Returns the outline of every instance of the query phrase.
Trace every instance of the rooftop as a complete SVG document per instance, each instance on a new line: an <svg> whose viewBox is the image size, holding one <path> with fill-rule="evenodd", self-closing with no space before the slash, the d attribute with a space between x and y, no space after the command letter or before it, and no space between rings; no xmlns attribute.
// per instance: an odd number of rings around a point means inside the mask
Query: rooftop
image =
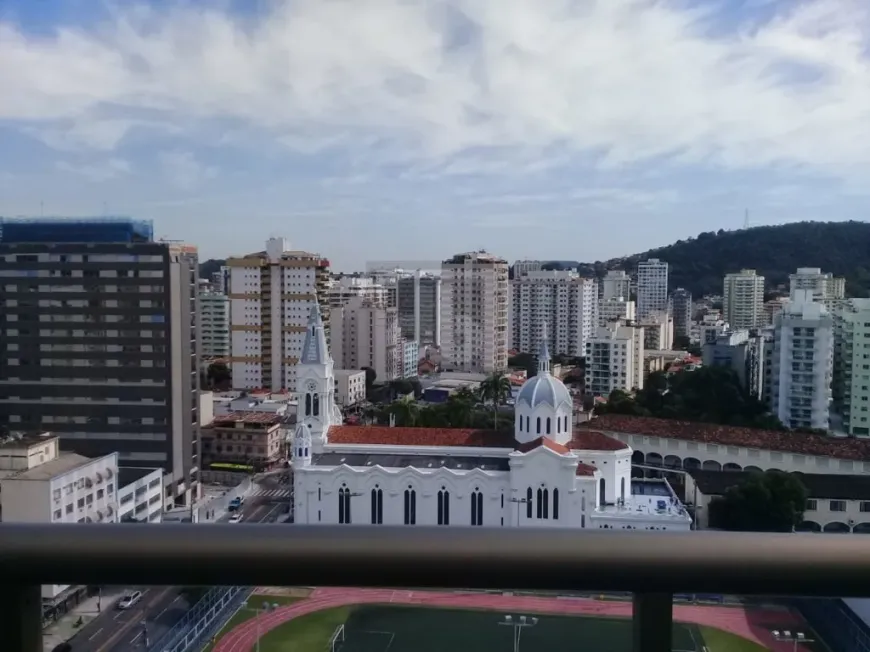
<svg viewBox="0 0 870 652"><path fill-rule="evenodd" d="M276 425L282 422L282 416L273 412L259 412L238 411L215 417L209 427L234 427L240 423L246 425Z"/></svg>
<svg viewBox="0 0 870 652"><path fill-rule="evenodd" d="M812 474L794 473L806 487L809 498L831 500L849 500L870 501L870 476L858 475L830 474ZM716 496L724 494L726 490L732 486L738 485L752 476L753 472L711 471L699 469L688 471L700 492L709 496Z"/></svg>
<svg viewBox="0 0 870 652"><path fill-rule="evenodd" d="M67 473L91 463L93 459L74 453L61 453L59 457L28 470L23 471L5 479L10 480L45 481Z"/></svg>
<svg viewBox="0 0 870 652"><path fill-rule="evenodd" d="M118 467L118 484L119 488L129 485L154 472L157 468L137 467Z"/></svg>
<svg viewBox="0 0 870 652"><path fill-rule="evenodd" d="M835 438L813 434L755 429L704 423L610 414L596 417L578 427L604 431L643 435L730 446L751 448L806 455L862 461L870 460L870 440L847 438Z"/></svg>
<svg viewBox="0 0 870 652"><path fill-rule="evenodd" d="M9 437L4 439L0 439L0 450L21 448L45 443L57 438L56 436L44 431L30 431L26 432L18 432L10 433Z"/></svg>
<svg viewBox="0 0 870 652"><path fill-rule="evenodd" d="M312 465L332 467L344 464L354 467L361 467L380 466L386 468L405 468L409 467L423 470L441 468L446 468L456 470L468 470L476 468L486 471L509 471L509 461L506 457L464 456L414 455L401 455L328 452L312 456Z"/></svg>

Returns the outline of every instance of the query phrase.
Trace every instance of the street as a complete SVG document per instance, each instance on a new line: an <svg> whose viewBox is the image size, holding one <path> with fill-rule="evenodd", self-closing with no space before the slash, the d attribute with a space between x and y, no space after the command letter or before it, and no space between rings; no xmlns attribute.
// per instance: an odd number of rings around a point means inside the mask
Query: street
<svg viewBox="0 0 870 652"><path fill-rule="evenodd" d="M130 609L118 610L115 603L102 603L102 613L83 627L71 641L73 652L127 652L146 649L145 644L146 630L149 645L154 644L177 624L192 606L182 592L182 587L126 587L131 591L142 590L142 598ZM241 510L243 523L273 523L284 520L289 514L292 499L278 476L264 477L256 486ZM106 587L104 593L117 594L117 589ZM225 515L220 522L226 522L230 515Z"/></svg>

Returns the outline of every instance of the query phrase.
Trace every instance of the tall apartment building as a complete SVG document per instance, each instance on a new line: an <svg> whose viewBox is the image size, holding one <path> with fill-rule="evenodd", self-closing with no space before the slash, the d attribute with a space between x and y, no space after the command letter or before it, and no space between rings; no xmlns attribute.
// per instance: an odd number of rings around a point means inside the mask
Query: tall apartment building
<svg viewBox="0 0 870 652"><path fill-rule="evenodd" d="M764 326L766 322L766 314L764 308L764 288L765 278L756 274L755 270L745 269L737 273L731 273L726 275L724 280L723 307L724 318L734 330L752 329Z"/></svg>
<svg viewBox="0 0 870 652"><path fill-rule="evenodd" d="M585 356L586 343L597 327L598 288L595 279L584 278L574 271L531 271L510 281L511 295L511 348L524 352L535 352L540 350L545 335L542 331L545 324L548 331L546 337L551 352L573 356Z"/></svg>
<svg viewBox="0 0 870 652"><path fill-rule="evenodd" d="M626 391L643 388L644 374L644 357L645 353L644 328L615 324L605 327L599 327L586 346L585 390L587 394L598 397L607 397L615 389Z"/></svg>
<svg viewBox="0 0 870 652"><path fill-rule="evenodd" d="M764 361L765 357L764 348L764 337L757 331L751 333L745 329L738 331L728 331L721 334L712 342L705 343L702 348L702 358L704 367L717 366L728 367L736 373L743 388L760 400L763 395Z"/></svg>
<svg viewBox="0 0 870 652"><path fill-rule="evenodd" d="M330 316L330 330L332 335L330 349L336 366L343 369L358 369L369 367L375 371L378 382L384 382L404 377L404 341L400 333L397 308L388 308L361 298L355 298L343 306L333 309Z"/></svg>
<svg viewBox="0 0 870 652"><path fill-rule="evenodd" d="M511 266L511 276L515 279L520 277L530 272L537 272L542 270L543 265L543 261L527 260L518 260Z"/></svg>
<svg viewBox="0 0 870 652"><path fill-rule="evenodd" d="M673 317L673 324L674 336L683 337L689 337L692 320L692 294L683 288L676 288L671 296L671 313Z"/></svg>
<svg viewBox="0 0 870 652"><path fill-rule="evenodd" d="M837 414L838 421L836 429L851 436L870 437L870 298L853 298L843 302L834 313L834 362L832 388L833 408Z"/></svg>
<svg viewBox="0 0 870 652"><path fill-rule="evenodd" d="M420 353L424 353L427 346L441 347L441 305L442 281L438 275L424 274L418 269L415 273L400 276L397 280L397 303L400 326L403 338L417 342Z"/></svg>
<svg viewBox="0 0 870 652"><path fill-rule="evenodd" d="M601 281L601 299L604 301L615 299L622 299L628 301L631 297L631 278L624 270L609 270Z"/></svg>
<svg viewBox="0 0 870 652"><path fill-rule="evenodd" d="M21 431L48 430L60 437L62 449L96 459L117 452L122 466L162 467L166 473L166 500L187 500L198 491L199 461L199 386L198 265L196 248L179 243L154 241L152 223L121 218L51 219L0 220L0 282L2 305L0 316L0 427Z"/></svg>
<svg viewBox="0 0 870 652"><path fill-rule="evenodd" d="M829 273L822 273L820 268L807 268L797 268L796 273L789 275L790 287L790 296L794 297L796 292L802 290L809 290L812 294L813 300L822 304L825 300L843 299L845 295L845 279L836 277Z"/></svg>
<svg viewBox="0 0 870 652"><path fill-rule="evenodd" d="M343 276L331 280L328 292L328 300L330 308L344 305L352 299L358 297L376 303L387 305L387 288L371 277L357 276Z"/></svg>
<svg viewBox="0 0 870 652"><path fill-rule="evenodd" d="M200 292L199 300L200 312L201 351L201 358L225 358L230 356L230 300L228 296L214 291Z"/></svg>
<svg viewBox="0 0 870 652"><path fill-rule="evenodd" d="M296 366L301 355L309 316L314 302L319 303L321 312L325 317L329 315L329 261L318 254L291 249L285 238L269 238L265 250L226 260L230 273L231 364L233 384L236 389L268 389L274 392L296 390Z"/></svg>
<svg viewBox="0 0 870 652"><path fill-rule="evenodd" d="M673 347L674 331L673 320L667 311L658 311L649 313L646 318L637 320L635 325L643 328L644 334L645 350L669 350Z"/></svg>
<svg viewBox="0 0 870 652"><path fill-rule="evenodd" d="M509 299L508 266L505 260L484 252L470 252L456 255L442 262L442 298L441 303L442 325L442 367L447 371L462 371L482 373L490 373L507 369L508 331L508 303Z"/></svg>
<svg viewBox="0 0 870 652"><path fill-rule="evenodd" d="M807 290L796 290L794 298L777 317L774 327L770 359L771 411L789 428L829 429L830 420L831 386L832 382L834 345L833 318L822 304L812 301L812 292Z"/></svg>
<svg viewBox="0 0 870 652"><path fill-rule="evenodd" d="M636 320L636 305L634 301L628 300L620 297L608 299L600 299L598 306L598 326L606 326L611 323L619 321L625 322Z"/></svg>
<svg viewBox="0 0 870 652"><path fill-rule="evenodd" d="M668 305L668 263L657 259L650 259L638 263L637 271L637 318L641 320L647 317L650 313L667 311Z"/></svg>

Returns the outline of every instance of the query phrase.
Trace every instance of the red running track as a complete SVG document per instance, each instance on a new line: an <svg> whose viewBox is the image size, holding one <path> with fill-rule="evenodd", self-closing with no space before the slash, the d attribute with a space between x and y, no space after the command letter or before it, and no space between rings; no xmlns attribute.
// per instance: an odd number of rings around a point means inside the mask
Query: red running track
<svg viewBox="0 0 870 652"><path fill-rule="evenodd" d="M561 615L575 615L632 617L632 605L628 602L615 602L581 598L559 598L489 594L458 593L380 589L320 588L314 591L308 599L285 606L259 617L259 624L253 620L246 621L229 631L215 645L212 652L250 652L255 645L257 637L293 619L320 610L357 604L388 603L419 606L531 612ZM674 605L674 618L678 621L713 627L730 632L754 641L775 652L794 652L793 644L774 641L770 629L795 629L803 624L799 618L788 611L754 608Z"/></svg>

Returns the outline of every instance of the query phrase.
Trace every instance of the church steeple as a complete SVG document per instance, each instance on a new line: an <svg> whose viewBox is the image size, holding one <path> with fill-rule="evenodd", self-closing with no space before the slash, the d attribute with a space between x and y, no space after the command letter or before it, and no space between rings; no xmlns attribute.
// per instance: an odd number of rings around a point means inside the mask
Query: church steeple
<svg viewBox="0 0 870 652"><path fill-rule="evenodd" d="M542 327L543 334L542 335L541 344L538 356L538 375L548 375L550 372L550 365L551 359L548 346L548 326L546 322L543 322Z"/></svg>
<svg viewBox="0 0 870 652"><path fill-rule="evenodd" d="M329 352L327 346L323 322L320 311L319 305L316 301L311 308L308 322L305 341L304 342L300 364L327 364L329 361Z"/></svg>

